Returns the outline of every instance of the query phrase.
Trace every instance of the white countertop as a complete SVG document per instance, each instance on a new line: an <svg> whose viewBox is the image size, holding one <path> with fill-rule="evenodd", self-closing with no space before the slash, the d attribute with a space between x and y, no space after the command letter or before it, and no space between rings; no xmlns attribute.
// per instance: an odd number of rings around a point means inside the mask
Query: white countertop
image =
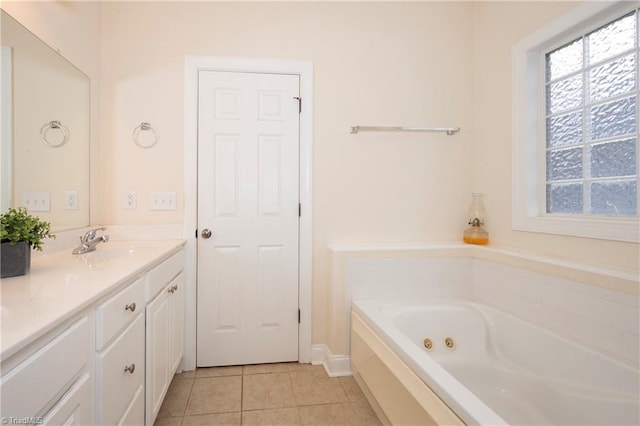
<svg viewBox="0 0 640 426"><path fill-rule="evenodd" d="M6 359L49 331L118 288L161 262L180 249L186 243L180 239L169 240L113 241L99 245L96 251L81 255L72 255L70 250L61 251L32 256L30 272L26 276L0 279L0 304L1 308L0 331L0 359Z"/></svg>

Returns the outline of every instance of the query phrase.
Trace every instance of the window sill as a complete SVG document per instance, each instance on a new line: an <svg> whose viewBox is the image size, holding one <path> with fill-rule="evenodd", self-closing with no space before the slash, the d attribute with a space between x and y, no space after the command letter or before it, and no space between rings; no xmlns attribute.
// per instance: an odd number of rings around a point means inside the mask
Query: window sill
<svg viewBox="0 0 640 426"><path fill-rule="evenodd" d="M570 217L528 216L522 216L514 215L512 229L519 231L525 231L569 236L618 241L636 243L640 243L640 221L636 218L626 219L604 218L574 218Z"/></svg>

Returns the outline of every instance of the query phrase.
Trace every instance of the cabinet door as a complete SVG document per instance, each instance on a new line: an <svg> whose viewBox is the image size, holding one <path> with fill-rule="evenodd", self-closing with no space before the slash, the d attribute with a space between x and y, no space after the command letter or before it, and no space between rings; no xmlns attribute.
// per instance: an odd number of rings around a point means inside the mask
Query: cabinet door
<svg viewBox="0 0 640 426"><path fill-rule="evenodd" d="M170 374L173 375L176 371L182 359L184 351L184 281L183 274L181 274L173 280L169 288L174 290L170 295L169 299L170 307L170 333L171 337L170 346Z"/></svg>
<svg viewBox="0 0 640 426"><path fill-rule="evenodd" d="M146 307L147 326L146 331L146 347L147 351L146 368L146 425L152 425L159 411L171 379L169 375L170 363L169 343L171 339L169 332L170 309L169 305L170 293L168 292L170 284Z"/></svg>

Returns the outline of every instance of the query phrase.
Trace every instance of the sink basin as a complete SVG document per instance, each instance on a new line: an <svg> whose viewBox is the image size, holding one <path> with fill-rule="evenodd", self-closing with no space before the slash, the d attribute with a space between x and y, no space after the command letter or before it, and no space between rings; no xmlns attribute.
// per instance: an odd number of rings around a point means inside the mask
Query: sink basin
<svg viewBox="0 0 640 426"><path fill-rule="evenodd" d="M105 243L100 245L93 251L77 255L75 255L82 258L91 259L102 259L117 258L129 256L133 255L139 248L132 244L122 245L124 244L112 245L108 244L110 243Z"/></svg>
<svg viewBox="0 0 640 426"><path fill-rule="evenodd" d="M95 250L85 254L90 256L99 254L104 256L115 257L133 255L136 251L140 249L139 245L132 243L128 242L126 243L117 243L113 244L109 243L104 243L97 246Z"/></svg>
<svg viewBox="0 0 640 426"><path fill-rule="evenodd" d="M139 241L111 241L99 244L93 252L86 253L86 255L91 255L99 253L103 253L106 255L113 256L130 255L142 251L162 249L164 245L163 242L150 240L148 241L143 240Z"/></svg>
<svg viewBox="0 0 640 426"><path fill-rule="evenodd" d="M162 250L164 245L160 242L156 241L112 241L99 244L94 251L74 256L81 262L91 269L103 264L119 261L124 261L138 255L142 256L148 253L152 254Z"/></svg>

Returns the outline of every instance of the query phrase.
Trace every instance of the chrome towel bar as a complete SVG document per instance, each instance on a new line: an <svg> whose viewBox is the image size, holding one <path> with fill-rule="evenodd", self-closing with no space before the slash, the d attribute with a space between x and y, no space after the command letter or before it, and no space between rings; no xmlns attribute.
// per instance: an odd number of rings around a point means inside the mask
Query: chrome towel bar
<svg viewBox="0 0 640 426"><path fill-rule="evenodd" d="M362 131L386 131L409 132L444 132L448 135L454 135L455 133L460 131L460 127L415 127L393 126L354 126L350 127L350 134L356 134Z"/></svg>

